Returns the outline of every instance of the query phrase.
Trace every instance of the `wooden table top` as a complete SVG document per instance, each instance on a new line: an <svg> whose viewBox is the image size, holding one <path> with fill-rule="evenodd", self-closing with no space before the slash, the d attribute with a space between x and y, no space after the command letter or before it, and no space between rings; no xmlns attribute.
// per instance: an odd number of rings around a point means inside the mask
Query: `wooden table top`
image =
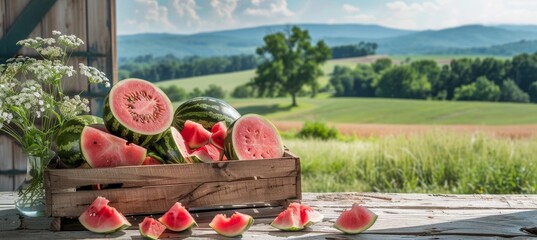
<svg viewBox="0 0 537 240"><path fill-rule="evenodd" d="M243 235L242 239L279 239L288 238L311 239L471 239L479 238L494 239L501 237L520 239L532 238L537 236L522 230L537 227L537 196L533 195L446 195L371 193L303 193L303 202L320 211L325 217L322 223L317 224L301 232L282 232L269 226L272 219L255 219L254 225ZM55 232L48 230L52 219L44 217L34 218L20 217L13 204L15 193L9 192L0 192L0 239L77 239L92 238L141 239L137 227L106 235L93 233L88 231L65 231ZM377 222L367 231L359 235L344 235L331 227L343 209L349 208L353 203L360 203L379 215ZM211 230L206 221L199 224L198 228L186 233L165 232L161 237L165 239L224 239ZM200 220L204 217L197 216Z"/></svg>

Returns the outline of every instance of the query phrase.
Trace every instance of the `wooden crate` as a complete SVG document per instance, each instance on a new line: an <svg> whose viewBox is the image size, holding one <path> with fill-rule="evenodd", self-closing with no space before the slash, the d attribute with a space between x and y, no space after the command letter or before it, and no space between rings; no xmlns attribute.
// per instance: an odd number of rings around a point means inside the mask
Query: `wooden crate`
<svg viewBox="0 0 537 240"><path fill-rule="evenodd" d="M189 209L224 212L230 209L258 209L248 212L255 213L255 217L267 217L265 213L274 215L274 211L264 211L260 208L279 206L284 206L293 201L300 201L301 195L300 159L290 152L286 151L284 157L276 159L233 161L214 163L184 164L176 164L89 169L46 169L45 174L46 206L47 215L55 218L52 228L56 230L62 229L62 219L78 217L93 201L98 196L107 197L111 205L127 216L157 214L165 212L176 202L180 202ZM79 190L81 186L95 185L98 184L123 184L119 188L96 190Z"/></svg>

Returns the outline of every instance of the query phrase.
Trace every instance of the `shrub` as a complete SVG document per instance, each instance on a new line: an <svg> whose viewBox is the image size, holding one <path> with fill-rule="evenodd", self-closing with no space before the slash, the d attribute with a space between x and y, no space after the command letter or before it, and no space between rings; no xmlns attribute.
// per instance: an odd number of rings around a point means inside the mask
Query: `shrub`
<svg viewBox="0 0 537 240"><path fill-rule="evenodd" d="M339 132L335 126L329 127L326 123L317 121L306 121L303 126L302 130L298 133L298 136L302 138L316 138L324 140L332 139L336 139L339 138L340 133Z"/></svg>
<svg viewBox="0 0 537 240"><path fill-rule="evenodd" d="M204 91L204 95L207 96L222 99L226 97L226 93L222 87L214 84L210 84L206 90Z"/></svg>
<svg viewBox="0 0 537 240"><path fill-rule="evenodd" d="M165 87L161 87L161 88L163 91L169 98L172 102L182 101L187 99L189 95L188 94L185 89L176 86L176 85L172 85L167 88Z"/></svg>
<svg viewBox="0 0 537 240"><path fill-rule="evenodd" d="M253 91L251 87L247 85L239 85L233 90L232 94L231 94L233 98L249 98L253 96L252 91Z"/></svg>

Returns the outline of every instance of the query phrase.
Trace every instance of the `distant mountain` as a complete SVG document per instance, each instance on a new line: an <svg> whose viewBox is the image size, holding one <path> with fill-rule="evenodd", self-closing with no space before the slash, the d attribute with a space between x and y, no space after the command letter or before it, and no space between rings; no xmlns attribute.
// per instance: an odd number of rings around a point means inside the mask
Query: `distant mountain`
<svg viewBox="0 0 537 240"><path fill-rule="evenodd" d="M285 31L290 25L272 25L258 27L202 33L189 35L169 34L151 34L122 35L118 36L118 54L119 58L128 58L143 55L151 54L155 56L159 56L169 54L173 54L180 57L196 55L201 56L230 55L241 54L253 54L256 47L262 45L264 36L270 33L281 31ZM413 31L396 29L374 25L348 24L297 24L300 28L307 29L314 40L326 39L327 44L334 45L351 44L366 40L375 40L399 36L415 32Z"/></svg>
<svg viewBox="0 0 537 240"><path fill-rule="evenodd" d="M466 25L464 26L433 31L431 30L419 32L382 40L378 42L379 46L379 53L394 54L420 54L458 48L486 47L501 44L523 40L532 40L537 39L537 32L521 31L508 30L496 27L477 25Z"/></svg>
<svg viewBox="0 0 537 240"><path fill-rule="evenodd" d="M537 52L537 40L526 41L525 39L520 41L499 45L495 45L488 47L466 48L451 49L443 51L433 52L433 54L447 54L476 55L484 55L507 56L512 56L517 55L523 53L533 53Z"/></svg>
<svg viewBox="0 0 537 240"><path fill-rule="evenodd" d="M521 25L505 24L501 24L499 25L494 25L492 26L508 30L517 31L536 32L537 32L537 25Z"/></svg>
<svg viewBox="0 0 537 240"><path fill-rule="evenodd" d="M445 51L452 49L482 48L526 40L526 41L537 40L537 25L499 25L495 26L469 25L439 30L412 31L389 28L377 25L345 24L297 24L302 28L308 30L314 41L323 39L331 46L354 44L364 41L376 42L379 46L378 53L385 54L420 54ZM201 56L233 55L240 54L253 54L256 47L262 45L264 36L270 33L287 30L288 25L271 25L258 27L184 35L178 34L155 34L119 35L118 40L118 55L119 59L151 54L155 56L170 54L180 57L196 55Z"/></svg>

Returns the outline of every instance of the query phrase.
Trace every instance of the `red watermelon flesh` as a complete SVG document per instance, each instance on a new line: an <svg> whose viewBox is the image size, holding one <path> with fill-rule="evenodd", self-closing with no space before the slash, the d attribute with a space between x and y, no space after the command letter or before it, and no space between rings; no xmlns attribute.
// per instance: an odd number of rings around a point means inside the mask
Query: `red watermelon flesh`
<svg viewBox="0 0 537 240"><path fill-rule="evenodd" d="M321 222L324 216L309 206L303 204L297 203L291 203L286 210L281 213L273 222L272 226L279 229L286 231L298 231L304 229L305 227L315 223Z"/></svg>
<svg viewBox="0 0 537 240"><path fill-rule="evenodd" d="M255 114L248 114L242 116L231 125L227 132L225 142L225 153L228 159L246 160L257 159L264 159L279 158L283 156L284 150L282 141L278 131L274 125L262 116Z"/></svg>
<svg viewBox="0 0 537 240"><path fill-rule="evenodd" d="M300 210L294 207L288 207L287 209L282 212L275 218L271 224L271 226L272 226L278 229L286 231L299 231L303 229L304 229L304 225L300 223Z"/></svg>
<svg viewBox="0 0 537 240"><path fill-rule="evenodd" d="M224 142L227 130L223 129L221 129L211 134L210 140L210 144L218 148L219 149L224 150Z"/></svg>
<svg viewBox="0 0 537 240"><path fill-rule="evenodd" d="M351 209L343 211L336 221L334 225L335 228L345 233L350 234L357 234L362 232L370 228L376 221L378 216L374 213L365 207L357 204L353 204Z"/></svg>
<svg viewBox="0 0 537 240"><path fill-rule="evenodd" d="M187 230L194 227L198 226L194 219L191 215L180 203L176 202L163 216L157 219L166 226L169 230L179 232Z"/></svg>
<svg viewBox="0 0 537 240"><path fill-rule="evenodd" d="M208 143L211 133L200 124L189 120L187 120L184 124L184 126L180 133L190 149L195 149L200 147Z"/></svg>
<svg viewBox="0 0 537 240"><path fill-rule="evenodd" d="M209 226L219 234L228 237L234 237L239 236L250 228L254 221L252 217L248 215L236 212L228 219L225 214L218 214L214 217Z"/></svg>
<svg viewBox="0 0 537 240"><path fill-rule="evenodd" d="M111 233L131 226L127 219L113 207L108 206L109 200L103 197L97 197L89 207L82 213L78 219L83 226L90 231L98 233Z"/></svg>
<svg viewBox="0 0 537 240"><path fill-rule="evenodd" d="M158 239L161 234L166 230L166 226L161 223L153 218L145 217L142 223L139 224L139 231L142 236L146 238L153 239Z"/></svg>
<svg viewBox="0 0 537 240"><path fill-rule="evenodd" d="M220 160L223 155L223 151L218 149L212 145L211 144L207 144L197 149L192 152L192 153L189 157L192 161L193 162L211 162L220 161Z"/></svg>
<svg viewBox="0 0 537 240"><path fill-rule="evenodd" d="M123 139L89 126L85 126L82 132L80 143L82 153L87 163L93 168L99 168L121 166L141 165L146 157L146 149L137 145L130 143Z"/></svg>
<svg viewBox="0 0 537 240"><path fill-rule="evenodd" d="M221 130L227 131L227 126L225 122L226 121L222 121L220 122L219 122L215 124L211 127L211 133L215 133Z"/></svg>
<svg viewBox="0 0 537 240"><path fill-rule="evenodd" d="M159 165L163 163L161 162L155 158L151 156L147 156L144 160L142 164L143 165Z"/></svg>

